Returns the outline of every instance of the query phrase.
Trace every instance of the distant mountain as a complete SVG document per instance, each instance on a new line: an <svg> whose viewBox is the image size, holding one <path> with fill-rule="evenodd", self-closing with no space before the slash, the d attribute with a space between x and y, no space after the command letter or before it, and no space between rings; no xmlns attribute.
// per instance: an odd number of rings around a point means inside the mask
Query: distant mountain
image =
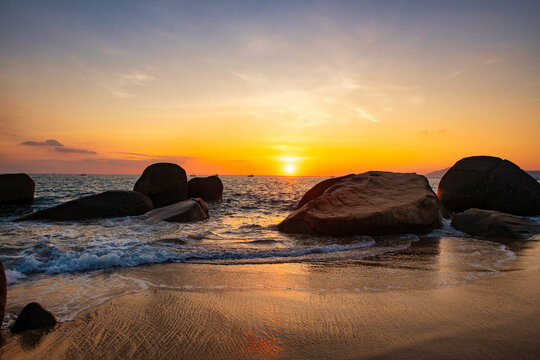
<svg viewBox="0 0 540 360"><path fill-rule="evenodd" d="M428 178L442 178L446 172L451 168L449 167L444 169L435 171L426 174L424 175ZM540 170L532 171L530 171L524 170L535 179L540 181Z"/></svg>
<svg viewBox="0 0 540 360"><path fill-rule="evenodd" d="M426 174L424 175L428 178L442 178L446 172L451 168L449 167L441 170L437 170Z"/></svg>

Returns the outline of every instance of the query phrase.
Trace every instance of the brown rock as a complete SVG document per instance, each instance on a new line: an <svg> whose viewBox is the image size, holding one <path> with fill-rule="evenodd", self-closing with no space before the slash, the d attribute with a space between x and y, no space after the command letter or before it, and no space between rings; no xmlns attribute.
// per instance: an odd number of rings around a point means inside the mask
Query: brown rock
<svg viewBox="0 0 540 360"><path fill-rule="evenodd" d="M316 233L330 235L377 235L407 233L426 233L441 225L443 208L439 200L432 190L426 178L417 174L396 173L372 171L363 174L346 176L329 187L319 196L314 198L292 213L277 226L279 230L291 233Z"/></svg>
<svg viewBox="0 0 540 360"><path fill-rule="evenodd" d="M12 333L17 333L28 330L47 329L51 328L55 326L57 322L55 316L50 312L43 308L38 302L33 302L28 304L22 309L15 322L10 328Z"/></svg>
<svg viewBox="0 0 540 360"><path fill-rule="evenodd" d="M2 260L0 260L0 326L4 319L6 303L7 295L7 281L4 268L3 265Z"/></svg>
<svg viewBox="0 0 540 360"><path fill-rule="evenodd" d="M527 218L504 213L492 210L486 210L473 208L461 213L454 215L451 223L453 227L470 235L487 238L500 238L527 239L540 233L540 224L533 220Z"/></svg>
<svg viewBox="0 0 540 360"><path fill-rule="evenodd" d="M118 191L109 191L94 195L84 197L74 200L49 208L29 214L18 219L15 221L36 220L76 220L98 218L116 217L141 215L153 209L152 201L146 195L132 191Z"/></svg>
<svg viewBox="0 0 540 360"><path fill-rule="evenodd" d="M26 174L20 173L18 174L4 174L0 175L0 204L11 204L32 202L34 198L35 182Z"/></svg>
<svg viewBox="0 0 540 360"><path fill-rule="evenodd" d="M323 194L326 189L338 182L348 177L354 176L354 174L350 174L345 176L335 178L331 178L323 181L317 184L307 191L301 199L297 205L297 208L300 208L308 202L318 197Z"/></svg>
<svg viewBox="0 0 540 360"><path fill-rule="evenodd" d="M223 183L219 177L214 175L214 176L205 177L201 178L193 178L188 181L188 198L201 198L205 201L222 201Z"/></svg>
<svg viewBox="0 0 540 360"><path fill-rule="evenodd" d="M152 220L156 220L174 222L191 222L203 220L209 217L208 212L208 208L204 200L197 198L193 198L153 210L145 214L147 216Z"/></svg>
<svg viewBox="0 0 540 360"><path fill-rule="evenodd" d="M137 181L134 187L134 191L140 192L150 197L153 203L156 208L172 204L187 199L187 178L185 170L177 164L169 163L157 163L149 166L145 169L141 176Z"/></svg>
<svg viewBox="0 0 540 360"><path fill-rule="evenodd" d="M517 215L533 215L540 214L540 184L528 174L512 162L495 157L485 156L475 156L462 159L449 169L440 182L437 193L447 210L459 212L471 208L494 210Z"/></svg>

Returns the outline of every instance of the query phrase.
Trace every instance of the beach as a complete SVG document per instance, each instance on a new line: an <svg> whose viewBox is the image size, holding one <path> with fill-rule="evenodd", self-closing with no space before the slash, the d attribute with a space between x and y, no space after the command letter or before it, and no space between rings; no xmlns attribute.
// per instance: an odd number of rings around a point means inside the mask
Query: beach
<svg viewBox="0 0 540 360"><path fill-rule="evenodd" d="M452 239L429 238L418 241L405 251L381 255L367 259L312 263L228 265L190 264L161 264L116 270L123 276L144 280L149 289L113 299L77 315L73 321L61 323L50 332L34 332L8 337L1 353L4 359L152 358L229 359L300 359L309 358L332 359L414 358L473 359L535 359L539 353L540 309L537 302L540 297L540 247L537 241L505 244L515 254L494 271L479 268L476 274L463 281L440 282L453 272L458 273L460 265L452 262L455 252ZM386 285L382 278L397 278L402 285L398 288ZM425 265L434 262L440 263L440 271L427 271ZM381 286L361 286L377 278Z"/></svg>

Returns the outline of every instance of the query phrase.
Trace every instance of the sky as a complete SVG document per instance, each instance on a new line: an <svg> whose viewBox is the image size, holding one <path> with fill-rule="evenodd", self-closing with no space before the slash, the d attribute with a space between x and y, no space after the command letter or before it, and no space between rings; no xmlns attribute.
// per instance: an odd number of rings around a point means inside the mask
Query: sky
<svg viewBox="0 0 540 360"><path fill-rule="evenodd" d="M326 176L377 170L424 173L448 167L465 156L490 155L509 159L526 170L540 170L540 1L98 1L0 1L0 172L137 174L154 162L175 162L191 174L315 175Z"/></svg>

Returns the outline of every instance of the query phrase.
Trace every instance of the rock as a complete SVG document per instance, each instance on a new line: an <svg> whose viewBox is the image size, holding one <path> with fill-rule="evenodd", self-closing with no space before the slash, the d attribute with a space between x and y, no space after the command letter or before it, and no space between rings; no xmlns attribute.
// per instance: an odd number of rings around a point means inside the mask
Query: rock
<svg viewBox="0 0 540 360"><path fill-rule="evenodd" d="M297 208L299 208L306 204L306 203L323 194L326 189L338 182L350 176L354 176L354 174L350 174L345 176L335 178L331 178L323 181L317 184L307 191L301 199L297 205Z"/></svg>
<svg viewBox="0 0 540 360"><path fill-rule="evenodd" d="M134 191L142 193L150 197L155 207L156 208L172 204L187 199L187 178L185 170L177 164L167 163L157 163L149 166L145 169L141 176L137 181L134 187Z"/></svg>
<svg viewBox="0 0 540 360"><path fill-rule="evenodd" d="M17 333L28 330L47 329L53 328L57 322L55 316L50 312L43 308L38 302L33 302L28 304L22 309L15 322L10 328L12 333Z"/></svg>
<svg viewBox="0 0 540 360"><path fill-rule="evenodd" d="M487 238L500 238L527 239L540 233L540 223L527 218L491 210L486 210L473 208L454 215L451 225L455 228L470 235Z"/></svg>
<svg viewBox="0 0 540 360"><path fill-rule="evenodd" d="M0 204L12 204L32 202L34 198L35 184L31 177L26 174L21 173L17 174L4 174L0 175Z"/></svg>
<svg viewBox="0 0 540 360"><path fill-rule="evenodd" d="M141 215L153 209L152 201L146 195L132 191L117 191L108 191L98 194L84 197L74 200L49 208L35 212L15 220L17 221L34 220L76 220L98 218L116 217Z"/></svg>
<svg viewBox="0 0 540 360"><path fill-rule="evenodd" d="M528 174L512 162L495 157L485 156L475 156L462 159L449 169L440 182L437 193L447 210L458 212L473 208L493 210L519 215L533 215L540 214L540 184Z"/></svg>
<svg viewBox="0 0 540 360"><path fill-rule="evenodd" d="M432 190L426 178L416 174L373 171L356 175L349 175L340 179L328 188L319 196L314 198L292 213L277 226L279 230L289 233L315 233L329 235L378 235L408 233L426 233L440 226L444 210L439 200Z"/></svg>
<svg viewBox="0 0 540 360"><path fill-rule="evenodd" d="M214 176L205 177L201 178L193 178L188 181L188 198L201 198L205 201L222 201L223 184L220 178L214 175Z"/></svg>
<svg viewBox="0 0 540 360"><path fill-rule="evenodd" d="M208 212L208 208L203 199L196 198L186 200L150 211L145 214L149 219L154 220L174 222L191 222L203 220L209 217Z"/></svg>
<svg viewBox="0 0 540 360"><path fill-rule="evenodd" d="M4 268L3 265L2 260L0 260L0 326L3 321L5 313L6 302L7 296L7 281Z"/></svg>

